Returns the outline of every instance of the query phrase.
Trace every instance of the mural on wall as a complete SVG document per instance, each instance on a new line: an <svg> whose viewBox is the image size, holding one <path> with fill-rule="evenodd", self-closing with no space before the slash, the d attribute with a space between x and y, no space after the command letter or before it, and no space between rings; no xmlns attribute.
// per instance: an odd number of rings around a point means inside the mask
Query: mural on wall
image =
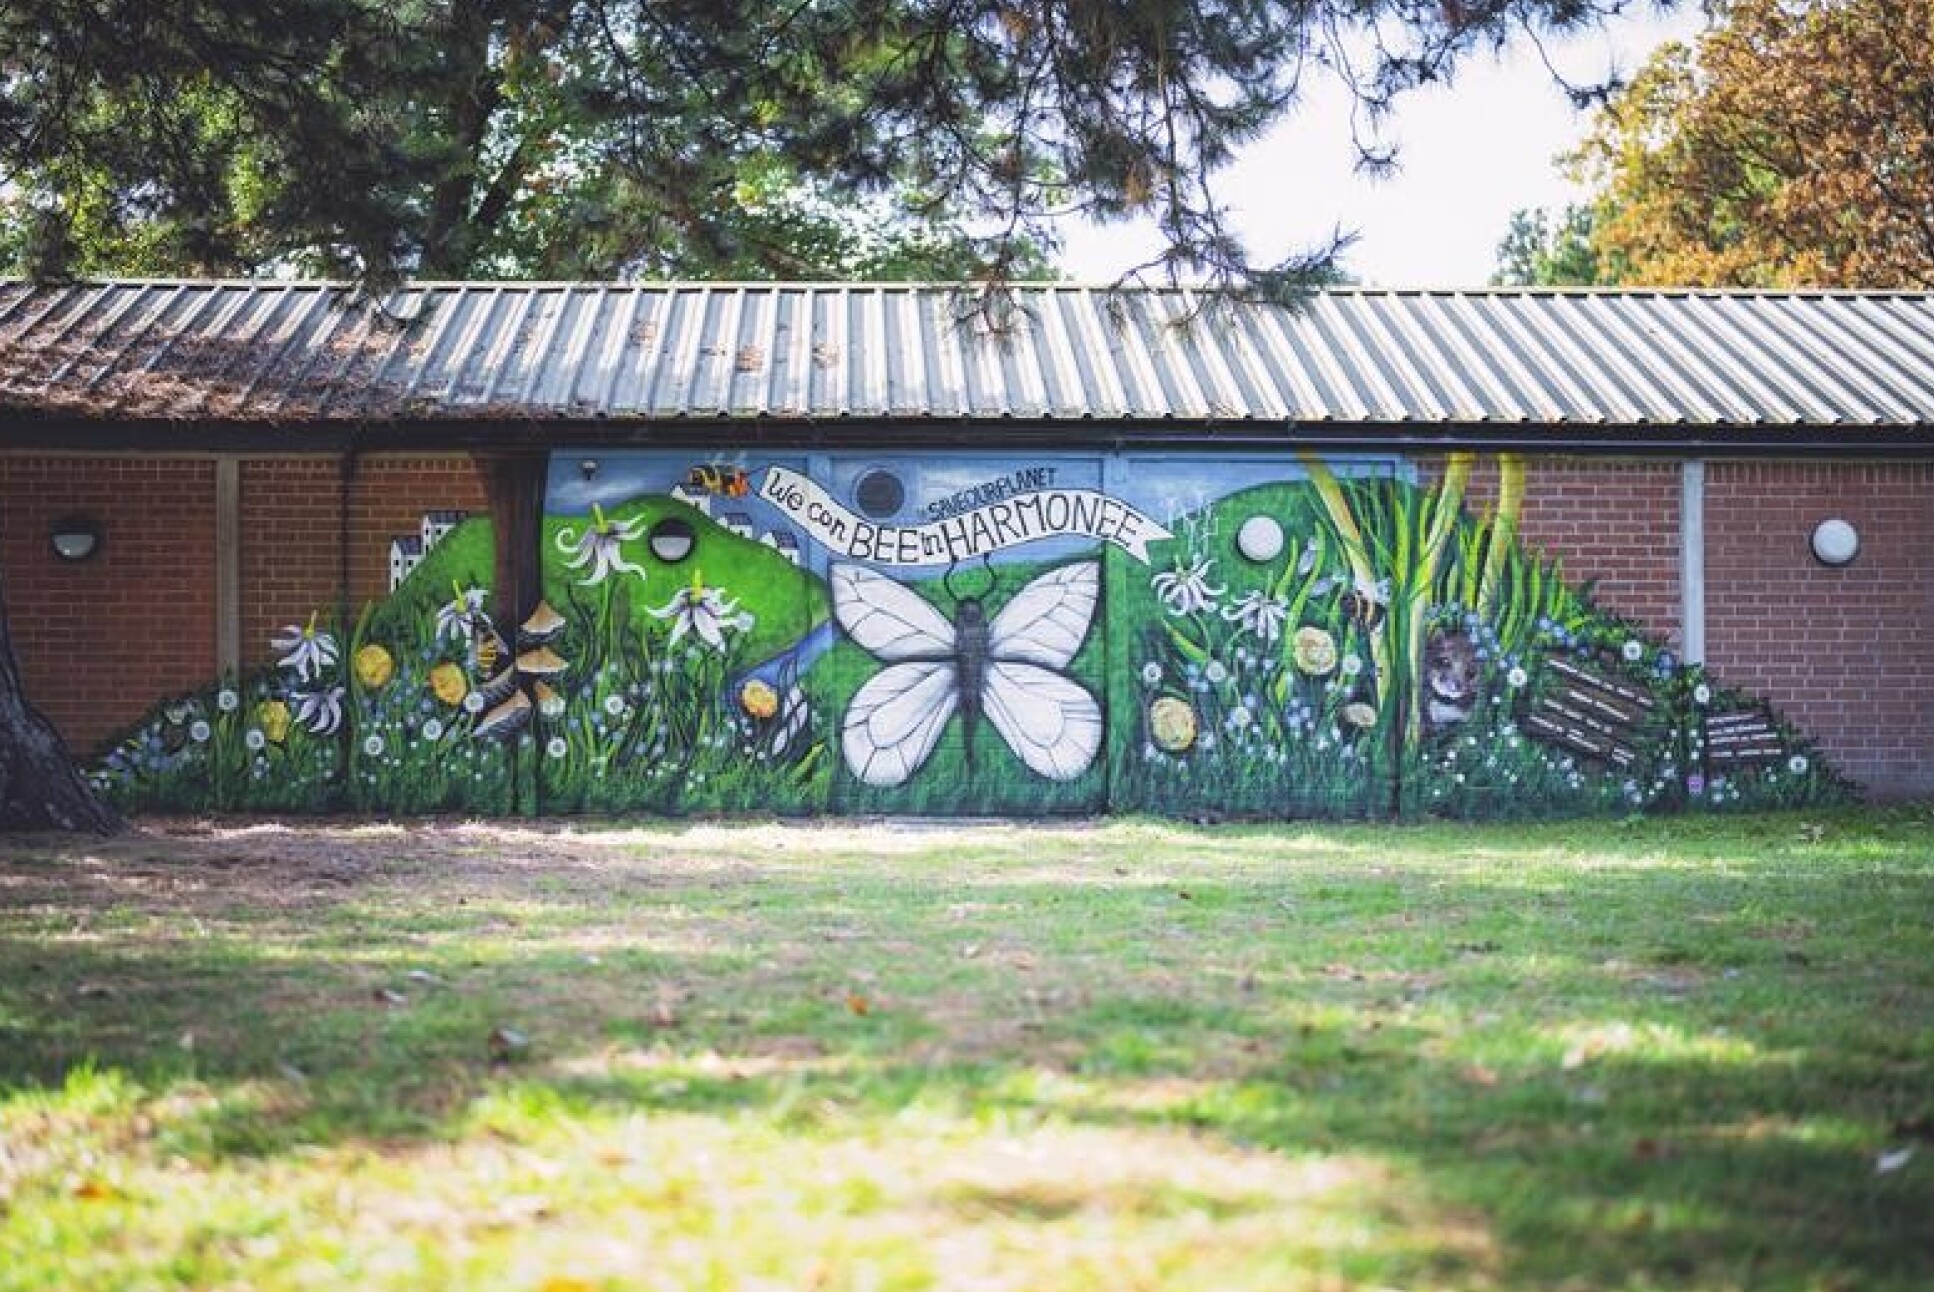
<svg viewBox="0 0 1934 1292"><path fill-rule="evenodd" d="M525 691L520 669L535 662L511 649L488 613L494 542L489 518L427 512L421 532L428 536L386 598L363 607L346 624L336 606L320 607L271 635L270 665L159 705L94 766L95 785L125 810L338 810L507 812L515 806L515 764L505 743L519 737L518 710ZM393 552L392 536L370 535Z"/></svg>
<svg viewBox="0 0 1934 1292"><path fill-rule="evenodd" d="M1015 814L1140 810L1197 817L1500 817L1809 804L1847 796L1848 787L1776 716L1593 602L1590 591L1518 541L1526 481L1519 461L1501 457L1494 504L1465 505L1474 458L1453 454L1428 484L1396 457L917 454L731 455L653 451L553 457L543 523L543 604L515 629L490 619L490 521L439 511L389 545L394 589L345 628L326 610L277 634L274 665L160 706L96 768L97 781L126 808Z"/></svg>

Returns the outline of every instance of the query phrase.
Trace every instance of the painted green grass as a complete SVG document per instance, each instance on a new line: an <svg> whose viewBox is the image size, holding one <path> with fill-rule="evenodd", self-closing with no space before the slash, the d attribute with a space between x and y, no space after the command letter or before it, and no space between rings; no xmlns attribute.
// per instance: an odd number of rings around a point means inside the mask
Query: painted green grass
<svg viewBox="0 0 1934 1292"><path fill-rule="evenodd" d="M1055 827L429 827L159 825L114 843L14 840L0 846L0 1288L284 1288L1364 1289L1919 1289L1934 1283L1934 926L1934 814L1927 808L1559 826L1198 829L1134 821ZM499 1063L487 1038L507 1025L530 1039Z"/></svg>
<svg viewBox="0 0 1934 1292"><path fill-rule="evenodd" d="M1426 707L1429 693L1403 650L1417 605L1410 582L1429 524L1429 494L1402 480L1354 479L1342 484L1372 567L1384 576L1369 608L1356 589L1342 537L1305 482L1272 483L1241 491L1174 522L1175 538L1151 546L1152 569L1110 552L1109 662L1111 794L1118 807L1190 817L1532 819L1688 809L1731 811L1818 806L1851 801L1856 793L1803 734L1771 713L1784 753L1767 764L1709 768L1697 745L1704 712L1765 711L1762 703L1677 660L1666 643L1593 604L1589 587L1568 583L1558 566L1515 544L1501 558L1499 598L1487 612L1477 603L1492 522L1463 512L1450 528L1446 558L1424 595L1420 641L1445 632L1469 639L1480 660L1476 702L1466 721L1406 738L1408 713ZM1543 666L1552 658L1581 663L1654 695L1659 711L1634 737L1638 759L1630 768L1602 764L1533 738L1524 721L1542 696L1567 686ZM1244 559L1234 542L1242 521L1258 514L1277 519L1288 538L1281 555L1261 565ZM1197 733L1186 749L1162 748L1153 731L1154 704L1187 704ZM1242 601L1273 597L1287 616L1273 642L1239 620ZM1192 610L1165 601L1155 580L1193 569L1209 604ZM1334 667L1303 668L1296 657L1297 629L1316 630L1334 649ZM1380 675L1371 621L1390 646Z"/></svg>
<svg viewBox="0 0 1934 1292"><path fill-rule="evenodd" d="M493 569L493 528L488 517L471 517L454 527L392 594L354 611L345 625L338 605L314 606L316 627L338 645L337 659L308 681L273 664L160 703L131 731L115 742L91 771L97 787L123 811L330 811L346 807L407 813L459 810L509 811L517 765L501 744L470 738L477 714L436 698L429 685L432 670L447 662L464 670L468 687L482 679L463 643L436 635L437 612L462 589L490 587ZM300 720L299 695L339 689L342 720L332 731ZM353 660L364 646L381 647L391 662L391 677L378 687L358 679ZM269 709L280 709L280 721L267 719Z"/></svg>

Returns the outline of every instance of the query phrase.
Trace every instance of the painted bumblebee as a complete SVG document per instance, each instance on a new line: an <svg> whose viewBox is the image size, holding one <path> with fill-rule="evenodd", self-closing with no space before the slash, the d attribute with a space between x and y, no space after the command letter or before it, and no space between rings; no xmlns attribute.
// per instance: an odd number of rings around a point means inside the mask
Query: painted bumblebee
<svg viewBox="0 0 1934 1292"><path fill-rule="evenodd" d="M741 466L717 463L694 464L688 471L687 485L714 495L733 498L746 497L750 491L749 473Z"/></svg>

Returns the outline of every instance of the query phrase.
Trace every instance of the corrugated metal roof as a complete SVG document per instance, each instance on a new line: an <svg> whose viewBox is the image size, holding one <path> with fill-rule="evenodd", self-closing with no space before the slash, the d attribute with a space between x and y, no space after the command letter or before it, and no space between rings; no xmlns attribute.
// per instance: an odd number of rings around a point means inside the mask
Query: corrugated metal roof
<svg viewBox="0 0 1934 1292"><path fill-rule="evenodd" d="M1184 290L1019 286L999 298L997 312L969 290L950 286L480 283L410 286L369 309L332 285L288 282L116 281L46 288L0 283L0 407L101 417L255 421L471 419L1007 419L1139 422L1585 426L1922 428L1934 422L1934 296L1924 293L1469 290L1333 290L1291 308L1232 302Z"/></svg>

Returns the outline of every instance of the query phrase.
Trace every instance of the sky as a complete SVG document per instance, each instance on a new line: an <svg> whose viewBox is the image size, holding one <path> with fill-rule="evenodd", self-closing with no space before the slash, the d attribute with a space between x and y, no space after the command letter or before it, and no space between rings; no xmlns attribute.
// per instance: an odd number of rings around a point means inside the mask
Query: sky
<svg viewBox="0 0 1934 1292"><path fill-rule="evenodd" d="M1579 196L1553 163L1587 131L1588 114L1575 111L1533 47L1519 41L1498 57L1481 53L1465 63L1453 84L1416 92L1403 101L1385 133L1400 145L1398 173L1375 181L1355 173L1347 95L1330 91L1310 98L1278 129L1249 148L1216 182L1255 263L1269 264L1295 251L1321 246L1335 227L1359 234L1342 267L1366 284L1397 287L1470 286L1487 282L1512 212L1523 207L1558 206ZM1662 18L1643 8L1609 23L1602 31L1546 47L1554 66L1575 83L1601 83L1611 67L1630 73L1664 40L1694 38L1704 24L1699 5L1682 1L1678 11ZM1077 282L1108 282L1151 256L1160 243L1151 225L1068 227L1060 261L1063 274Z"/></svg>

